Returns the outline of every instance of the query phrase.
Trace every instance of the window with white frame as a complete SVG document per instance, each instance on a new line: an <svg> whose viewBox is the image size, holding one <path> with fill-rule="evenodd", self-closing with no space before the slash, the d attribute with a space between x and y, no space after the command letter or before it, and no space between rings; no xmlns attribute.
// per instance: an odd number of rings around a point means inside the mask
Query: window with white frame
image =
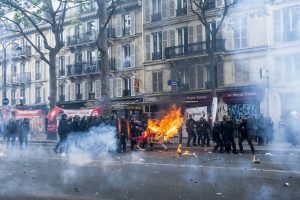
<svg viewBox="0 0 300 200"><path fill-rule="evenodd" d="M123 35L130 35L131 21L131 19L130 14L126 14L124 15L123 16Z"/></svg>
<svg viewBox="0 0 300 200"><path fill-rule="evenodd" d="M36 87L35 90L35 103L41 103L41 87Z"/></svg>
<svg viewBox="0 0 300 200"><path fill-rule="evenodd" d="M233 32L234 44L234 48L236 49L243 48L247 48L248 46L248 40L247 17L240 17L239 19L238 17L234 23Z"/></svg>
<svg viewBox="0 0 300 200"><path fill-rule="evenodd" d="M63 56L59 57L59 76L65 76L65 58L66 57Z"/></svg>
<svg viewBox="0 0 300 200"><path fill-rule="evenodd" d="M294 82L299 81L300 71L300 54L291 54L293 55L288 55L275 57L274 62L275 60L276 65L274 67L274 80L277 82L283 82L281 81L288 82Z"/></svg>
<svg viewBox="0 0 300 200"><path fill-rule="evenodd" d="M39 60L35 62L35 80L41 80L41 73L42 75L41 70L41 61Z"/></svg>
<svg viewBox="0 0 300 200"><path fill-rule="evenodd" d="M282 9L273 11L273 21L274 41L275 43L280 42L285 42L299 40L300 38L300 5L296 5L294 6L286 7Z"/></svg>
<svg viewBox="0 0 300 200"><path fill-rule="evenodd" d="M42 46L42 40L41 35L36 35L36 39L35 44L38 50L41 50Z"/></svg>
<svg viewBox="0 0 300 200"><path fill-rule="evenodd" d="M95 21L91 21L87 23L87 33L92 34L94 31L95 33Z"/></svg>
<svg viewBox="0 0 300 200"><path fill-rule="evenodd" d="M234 61L234 75L235 83L246 83L250 82L250 64L249 60L238 60Z"/></svg>
<svg viewBox="0 0 300 200"><path fill-rule="evenodd" d="M161 0L152 0L152 14L156 14L161 13Z"/></svg>
<svg viewBox="0 0 300 200"><path fill-rule="evenodd" d="M163 90L163 75L162 71L158 71L160 72L153 72L152 75L152 86L153 92L162 92Z"/></svg>
<svg viewBox="0 0 300 200"><path fill-rule="evenodd" d="M129 43L128 45L123 46L123 68L127 68L131 67L131 51Z"/></svg>
<svg viewBox="0 0 300 200"><path fill-rule="evenodd" d="M158 33L153 33L153 51L152 60L155 60L162 59L162 33L160 32L156 32Z"/></svg>

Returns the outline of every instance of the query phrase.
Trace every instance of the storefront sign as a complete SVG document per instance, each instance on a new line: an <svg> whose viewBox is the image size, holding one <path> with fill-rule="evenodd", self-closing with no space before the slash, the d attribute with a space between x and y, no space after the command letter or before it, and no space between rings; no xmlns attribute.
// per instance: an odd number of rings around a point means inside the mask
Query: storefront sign
<svg viewBox="0 0 300 200"><path fill-rule="evenodd" d="M263 95L262 91L237 91L233 92L224 92L222 95L222 99L227 103L241 103L249 101L252 102L256 102L261 100Z"/></svg>
<svg viewBox="0 0 300 200"><path fill-rule="evenodd" d="M63 113L67 115L69 117L79 116L80 117L87 116L91 116L93 113L93 116L99 116L101 113L101 111L97 111L96 113L95 109L97 108L93 109L89 109L75 110L63 110Z"/></svg>
<svg viewBox="0 0 300 200"><path fill-rule="evenodd" d="M212 95L210 94L199 94L195 95L188 95L184 97L186 103L211 103L212 101Z"/></svg>

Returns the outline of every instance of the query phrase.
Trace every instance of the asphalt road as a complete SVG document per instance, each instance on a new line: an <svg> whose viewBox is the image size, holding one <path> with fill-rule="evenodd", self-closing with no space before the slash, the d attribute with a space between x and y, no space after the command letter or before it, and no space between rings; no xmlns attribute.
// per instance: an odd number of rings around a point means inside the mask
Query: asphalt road
<svg viewBox="0 0 300 200"><path fill-rule="evenodd" d="M33 145L25 152L6 150L2 148L0 155L0 199L7 200L14 199L18 200L25 199L31 200L42 199L66 199L75 200L80 199L84 200L95 199L141 199L145 200L184 199L231 199L263 200L272 199L300 199L300 154L291 153L268 155L257 155L261 162L256 164L252 163L252 155L217 154L206 152L196 152L197 157L192 156L180 158L175 157L174 149L166 152L159 151L149 152L131 152L102 157L98 159L87 158L81 154L62 157L53 153L51 147Z"/></svg>

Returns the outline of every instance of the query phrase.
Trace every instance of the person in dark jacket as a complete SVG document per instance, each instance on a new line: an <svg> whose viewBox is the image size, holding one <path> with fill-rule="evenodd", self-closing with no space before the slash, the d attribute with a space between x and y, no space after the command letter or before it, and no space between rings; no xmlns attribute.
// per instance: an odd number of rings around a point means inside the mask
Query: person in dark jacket
<svg viewBox="0 0 300 200"><path fill-rule="evenodd" d="M6 133L7 143L7 147L9 147L11 143L11 147L14 147L16 139L18 135L18 128L19 128L16 120L14 119L16 118L10 118L6 126Z"/></svg>
<svg viewBox="0 0 300 200"><path fill-rule="evenodd" d="M200 138L201 140L201 145L203 148L206 143L207 147L210 147L210 126L206 119L202 117L201 117L199 121L197 122L196 127L197 132L198 136L198 140L197 141L198 145L200 145Z"/></svg>
<svg viewBox="0 0 300 200"><path fill-rule="evenodd" d="M196 138L195 129L196 123L194 119L193 120L192 115L189 115L189 118L186 122L186 131L188 135L187 146L188 147L190 146L190 142L192 138L193 140L193 145L196 146Z"/></svg>
<svg viewBox="0 0 300 200"><path fill-rule="evenodd" d="M222 130L220 124L221 123L216 122L215 121L214 126L212 130L212 137L213 141L217 144L214 147L213 152L216 152L219 147L220 149L219 153L224 153L224 149L223 138Z"/></svg>
<svg viewBox="0 0 300 200"><path fill-rule="evenodd" d="M20 144L20 149L26 149L28 146L28 138L30 130L30 125L29 120L28 118L24 118L20 125L19 138L18 136Z"/></svg>
<svg viewBox="0 0 300 200"><path fill-rule="evenodd" d="M53 149L55 153L59 153L57 151L59 148L60 153L65 153L66 149L66 144L68 135L70 131L71 124L70 120L67 120L67 115L65 114L63 114L61 120L59 122L58 129L58 133L60 140L57 144L54 149Z"/></svg>
<svg viewBox="0 0 300 200"><path fill-rule="evenodd" d="M223 138L225 149L227 153L230 153L231 149L231 145L232 147L234 155L235 154L237 154L236 149L236 144L234 138L234 129L233 124L229 117L227 116L223 116L223 121L221 122L221 126L223 137Z"/></svg>
<svg viewBox="0 0 300 200"><path fill-rule="evenodd" d="M240 123L238 128L239 132L239 142L238 142L240 150L240 154L241 153L245 152L243 150L243 144L242 144L244 140L247 140L252 152L252 154L255 154L255 150L252 142L252 137L249 135L248 130L247 123L247 119L242 119L241 123Z"/></svg>
<svg viewBox="0 0 300 200"><path fill-rule="evenodd" d="M128 130L126 120L125 118L120 118L119 121L120 125L118 126L119 128L118 132L119 134L119 141L120 139L119 146L119 152L126 152L126 141L128 134Z"/></svg>

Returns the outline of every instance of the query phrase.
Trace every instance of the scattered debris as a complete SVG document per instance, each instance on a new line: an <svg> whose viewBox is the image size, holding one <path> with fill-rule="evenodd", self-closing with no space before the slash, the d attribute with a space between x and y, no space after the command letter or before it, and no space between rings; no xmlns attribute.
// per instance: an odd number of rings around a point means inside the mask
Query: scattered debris
<svg viewBox="0 0 300 200"><path fill-rule="evenodd" d="M256 159L255 155L253 155L253 159L252 162L258 164L256 163L260 163L260 162L259 158Z"/></svg>
<svg viewBox="0 0 300 200"><path fill-rule="evenodd" d="M1 152L0 154L0 158L1 157L5 156L5 154Z"/></svg>
<svg viewBox="0 0 300 200"><path fill-rule="evenodd" d="M25 166L29 166L29 164L24 164Z"/></svg>
<svg viewBox="0 0 300 200"><path fill-rule="evenodd" d="M140 161L143 161L141 162L146 161L144 159L140 158Z"/></svg>
<svg viewBox="0 0 300 200"><path fill-rule="evenodd" d="M222 193L215 193L218 195L222 195Z"/></svg>
<svg viewBox="0 0 300 200"><path fill-rule="evenodd" d="M180 143L177 149L175 157L178 158L178 157L189 156L197 157L198 156L194 153L190 153L188 150L184 150L184 152L182 152L182 146Z"/></svg>
<svg viewBox="0 0 300 200"><path fill-rule="evenodd" d="M118 159L120 159L120 157L115 157Z"/></svg>
<svg viewBox="0 0 300 200"><path fill-rule="evenodd" d="M159 153L163 153L163 151L159 150L158 151Z"/></svg>
<svg viewBox="0 0 300 200"><path fill-rule="evenodd" d="M285 187L289 187L290 184L287 182L285 182L284 185Z"/></svg>
<svg viewBox="0 0 300 200"><path fill-rule="evenodd" d="M232 159L231 161L230 159L230 163L233 163Z"/></svg>
<svg viewBox="0 0 300 200"><path fill-rule="evenodd" d="M269 156L273 156L275 154L269 153L265 153L265 155Z"/></svg>

